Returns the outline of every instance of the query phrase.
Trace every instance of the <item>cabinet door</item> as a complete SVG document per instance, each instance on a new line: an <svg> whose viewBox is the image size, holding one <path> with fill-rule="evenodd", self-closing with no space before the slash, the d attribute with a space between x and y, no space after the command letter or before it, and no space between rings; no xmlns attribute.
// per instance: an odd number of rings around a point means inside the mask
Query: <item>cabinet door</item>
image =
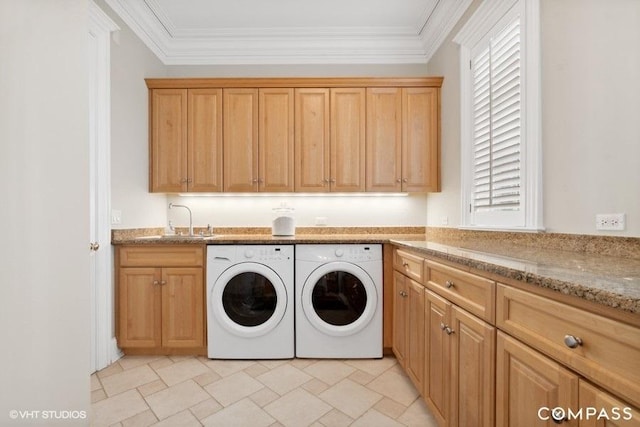
<svg viewBox="0 0 640 427"><path fill-rule="evenodd" d="M579 382L579 407L583 410L582 415L579 420L579 427L640 427L640 410L619 399L581 379ZM586 410L596 410L595 414L586 415Z"/></svg>
<svg viewBox="0 0 640 427"><path fill-rule="evenodd" d="M443 326L450 324L451 304L447 301L433 292L425 290L425 336L424 379L424 398L432 413L441 427L447 425L449 418L450 396L450 342Z"/></svg>
<svg viewBox="0 0 640 427"><path fill-rule="evenodd" d="M451 313L451 332L449 336L451 343L451 401L450 426L467 426L494 427L495 365L495 328L471 314L453 305Z"/></svg>
<svg viewBox="0 0 640 427"><path fill-rule="evenodd" d="M161 285L162 293L162 346L171 348L200 347L204 346L204 284L202 268L163 268Z"/></svg>
<svg viewBox="0 0 640 427"><path fill-rule="evenodd" d="M156 268L120 268L118 279L118 347L159 348L161 345L161 301L160 282L161 270Z"/></svg>
<svg viewBox="0 0 640 427"><path fill-rule="evenodd" d="M329 125L330 115L330 102L329 89L318 88L320 89L295 89L295 190L299 192L322 192L329 191L330 163L329 155L330 143Z"/></svg>
<svg viewBox="0 0 640 427"><path fill-rule="evenodd" d="M400 273L394 270L393 289L393 341L392 349L398 362L403 368L406 368L406 351L407 329L407 315L408 295L406 281L407 279Z"/></svg>
<svg viewBox="0 0 640 427"><path fill-rule="evenodd" d="M578 408L578 378L575 374L538 352L501 332L497 332L496 370L496 426L500 427L507 426L553 426L553 419L542 420L537 416L541 408L570 408L575 412ZM577 426L576 420L566 420L564 425ZM542 413L543 417L550 414Z"/></svg>
<svg viewBox="0 0 640 427"><path fill-rule="evenodd" d="M183 192L187 190L187 89L155 89L150 92L150 154L149 179L151 192Z"/></svg>
<svg viewBox="0 0 640 427"><path fill-rule="evenodd" d="M188 191L195 192L218 192L223 191L222 181L223 183L222 168L223 164L222 153L222 89L188 89L188 172L187 176L188 184Z"/></svg>
<svg viewBox="0 0 640 427"><path fill-rule="evenodd" d="M258 89L223 89L224 126L223 131L224 136L223 151L224 191L231 192L253 192L258 191Z"/></svg>
<svg viewBox="0 0 640 427"><path fill-rule="evenodd" d="M434 88L404 88L402 92L402 120L403 126L402 141L402 190L409 192L440 191L439 172L439 91Z"/></svg>
<svg viewBox="0 0 640 427"><path fill-rule="evenodd" d="M294 192L294 90L289 88L276 88L274 89L259 89L259 150L258 159L259 163L258 174L259 191L272 192Z"/></svg>
<svg viewBox="0 0 640 427"><path fill-rule="evenodd" d="M425 302L424 285L407 278L408 305L407 309L408 315L407 327L406 360L406 370L408 375L418 390L423 390L424 373L425 331L424 327L425 323Z"/></svg>
<svg viewBox="0 0 640 427"><path fill-rule="evenodd" d="M402 97L400 88L368 88L366 107L367 112L366 149L366 190L383 192L390 191L401 191L401 155L402 133Z"/></svg>
<svg viewBox="0 0 640 427"><path fill-rule="evenodd" d="M365 192L365 169L366 93L364 88L333 88L330 95L331 109L330 178L330 185L331 191L344 192Z"/></svg>

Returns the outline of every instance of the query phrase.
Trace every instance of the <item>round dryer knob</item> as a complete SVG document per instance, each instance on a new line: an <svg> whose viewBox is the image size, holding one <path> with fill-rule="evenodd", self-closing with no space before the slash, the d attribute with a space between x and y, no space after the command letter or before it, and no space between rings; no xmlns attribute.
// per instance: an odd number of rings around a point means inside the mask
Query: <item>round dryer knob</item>
<svg viewBox="0 0 640 427"><path fill-rule="evenodd" d="M344 254L344 250L342 249L336 249L335 251L335 255L338 257L342 257Z"/></svg>
<svg viewBox="0 0 640 427"><path fill-rule="evenodd" d="M246 258L253 258L255 254L254 255L254 251L249 249L250 250L246 250L245 255Z"/></svg>

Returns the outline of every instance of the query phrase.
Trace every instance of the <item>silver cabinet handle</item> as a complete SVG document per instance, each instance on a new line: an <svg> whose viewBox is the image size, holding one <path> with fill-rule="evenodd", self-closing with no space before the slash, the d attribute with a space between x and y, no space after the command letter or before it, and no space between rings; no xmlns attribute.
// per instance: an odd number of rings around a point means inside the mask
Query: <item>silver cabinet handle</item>
<svg viewBox="0 0 640 427"><path fill-rule="evenodd" d="M89 246L89 248L91 251L95 251L99 250L100 246L99 243L95 242L91 242Z"/></svg>
<svg viewBox="0 0 640 427"><path fill-rule="evenodd" d="M447 280L445 283L446 288L450 288L449 289L453 287L454 285L455 284L451 281Z"/></svg>
<svg viewBox="0 0 640 427"><path fill-rule="evenodd" d="M447 326L444 331L449 335L453 334L454 332L451 328Z"/></svg>
<svg viewBox="0 0 640 427"><path fill-rule="evenodd" d="M441 330L445 330L446 326L447 327L444 323L440 323L440 328Z"/></svg>
<svg viewBox="0 0 640 427"><path fill-rule="evenodd" d="M399 292L400 296L405 297L409 296L408 295L406 292L402 291Z"/></svg>
<svg viewBox="0 0 640 427"><path fill-rule="evenodd" d="M583 342L581 338L571 335L565 335L564 340L565 345L569 348L574 349L578 347L583 345Z"/></svg>

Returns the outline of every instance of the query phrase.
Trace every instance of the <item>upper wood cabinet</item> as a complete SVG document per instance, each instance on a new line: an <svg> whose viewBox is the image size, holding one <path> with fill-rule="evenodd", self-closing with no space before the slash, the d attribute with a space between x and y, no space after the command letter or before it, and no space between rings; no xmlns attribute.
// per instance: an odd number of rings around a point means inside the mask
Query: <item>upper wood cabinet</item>
<svg viewBox="0 0 640 427"><path fill-rule="evenodd" d="M296 144L296 191L311 192L365 192L365 88L305 88L296 90L295 140Z"/></svg>
<svg viewBox="0 0 640 427"><path fill-rule="evenodd" d="M290 88L259 89L259 113L258 184L259 191L272 192L294 192L294 90Z"/></svg>
<svg viewBox="0 0 640 427"><path fill-rule="evenodd" d="M224 172L224 190L230 192L250 192L257 191L258 177L258 89L239 89L231 88L223 90L224 110L223 154L224 158L223 168Z"/></svg>
<svg viewBox="0 0 640 427"><path fill-rule="evenodd" d="M368 88L367 96L367 191L423 192L440 190L439 151L439 89L433 88L415 87L413 88Z"/></svg>
<svg viewBox="0 0 640 427"><path fill-rule="evenodd" d="M273 78L217 79L146 79L150 92L150 192L362 192L366 191L409 192L439 191L439 95L442 78Z"/></svg>
<svg viewBox="0 0 640 427"><path fill-rule="evenodd" d="M222 89L154 89L150 95L150 192L211 192L222 191Z"/></svg>

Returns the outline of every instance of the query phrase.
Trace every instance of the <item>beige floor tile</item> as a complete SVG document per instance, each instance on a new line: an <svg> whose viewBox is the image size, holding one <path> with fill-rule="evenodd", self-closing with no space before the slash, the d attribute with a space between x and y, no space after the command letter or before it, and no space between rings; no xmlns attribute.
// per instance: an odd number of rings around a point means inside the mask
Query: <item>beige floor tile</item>
<svg viewBox="0 0 640 427"><path fill-rule="evenodd" d="M249 396L264 387L262 383L254 379L244 372L238 372L230 376L221 379L205 387L205 390L220 403L226 407L244 398Z"/></svg>
<svg viewBox="0 0 640 427"><path fill-rule="evenodd" d="M91 391L95 391L101 389L102 387L102 385L96 373L95 373L90 376L90 386Z"/></svg>
<svg viewBox="0 0 640 427"><path fill-rule="evenodd" d="M311 376L298 369L287 364L277 366L277 367L255 378L281 396L298 387L312 379Z"/></svg>
<svg viewBox="0 0 640 427"><path fill-rule="evenodd" d="M162 420L168 417L191 407L211 397L198 385L192 380L188 380L148 396L146 400L151 408L159 419Z"/></svg>
<svg viewBox="0 0 640 427"><path fill-rule="evenodd" d="M251 400L259 406L262 407L276 400L281 397L281 396L269 388L265 387L260 390L256 392L249 396Z"/></svg>
<svg viewBox="0 0 640 427"><path fill-rule="evenodd" d="M194 358L190 358L175 362L172 365L157 369L156 372L169 387L202 374L208 373L210 372L208 368L198 360Z"/></svg>
<svg viewBox="0 0 640 427"><path fill-rule="evenodd" d="M96 427L112 425L149 409L149 407L137 390L130 390L110 398L103 400L92 405L92 414L91 425Z"/></svg>
<svg viewBox="0 0 640 427"><path fill-rule="evenodd" d="M260 363L257 363L253 365L248 367L249 368L244 369L244 372L251 376L255 378L261 375L270 371L270 369Z"/></svg>
<svg viewBox="0 0 640 427"><path fill-rule="evenodd" d="M357 383L363 385L365 385L369 383L374 379L377 377L371 374L361 370L355 370L348 378Z"/></svg>
<svg viewBox="0 0 640 427"><path fill-rule="evenodd" d="M108 396L113 396L128 390L133 389L145 384L158 380L158 377L154 371L147 365L141 366L124 371L119 372L101 379L102 384L105 391Z"/></svg>
<svg viewBox="0 0 640 427"><path fill-rule="evenodd" d="M292 359L289 363L290 365L302 370L308 366L316 362L318 360L316 359Z"/></svg>
<svg viewBox="0 0 640 427"><path fill-rule="evenodd" d="M222 377L216 373L208 369L207 372L206 372L195 377L192 379L195 381L201 386L203 387L221 379Z"/></svg>
<svg viewBox="0 0 640 427"><path fill-rule="evenodd" d="M214 399L210 398L206 400L197 404L190 408L190 410L194 415L197 419L201 420L217 412L224 407Z"/></svg>
<svg viewBox="0 0 640 427"><path fill-rule="evenodd" d="M158 420L154 413L150 410L147 410L125 420L121 421L122 427L147 427L155 424Z"/></svg>
<svg viewBox="0 0 640 427"><path fill-rule="evenodd" d="M350 417L340 411L333 409L322 417L319 421L323 426L328 427L345 427L351 425L354 420Z"/></svg>
<svg viewBox="0 0 640 427"><path fill-rule="evenodd" d="M190 411L185 410L166 419L154 425L154 427L201 427L202 425Z"/></svg>
<svg viewBox="0 0 640 427"><path fill-rule="evenodd" d="M297 388L284 396L264 407L268 413L285 426L297 427L310 425L315 421L331 410L331 406L304 390Z"/></svg>
<svg viewBox="0 0 640 427"><path fill-rule="evenodd" d="M334 385L354 372L356 369L339 360L320 360L304 369L305 372L313 376L330 385Z"/></svg>
<svg viewBox="0 0 640 427"><path fill-rule="evenodd" d="M350 426L355 427L402 427L404 425L375 410L371 409L358 419Z"/></svg>
<svg viewBox="0 0 640 427"><path fill-rule="evenodd" d="M277 421L275 419L249 399L243 399L229 406L202 420L204 427L245 427L249 426L254 427L267 427Z"/></svg>
<svg viewBox="0 0 640 427"><path fill-rule="evenodd" d="M377 402L373 408L379 412L390 417L391 418L396 419L406 411L407 407L387 397L385 397Z"/></svg>
<svg viewBox="0 0 640 427"><path fill-rule="evenodd" d="M318 395L323 392L329 388L329 385L325 383L318 379L315 378L302 385L302 388L315 395Z"/></svg>
<svg viewBox="0 0 640 427"><path fill-rule="evenodd" d="M397 360L393 357L388 356L381 359L350 359L345 361L345 363L358 369L368 373L374 376L378 376L393 366L397 365Z"/></svg>
<svg viewBox="0 0 640 427"><path fill-rule="evenodd" d="M117 362L116 362L101 370L96 373L96 374L100 380L114 374L124 371L123 370L119 363Z"/></svg>
<svg viewBox="0 0 640 427"><path fill-rule="evenodd" d="M438 427L437 422L427 407L426 404L421 397L418 397L397 420L407 426L412 427Z"/></svg>
<svg viewBox="0 0 640 427"><path fill-rule="evenodd" d="M241 371L255 364L255 361L239 360L208 360L203 362L207 367L223 377L229 376Z"/></svg>
<svg viewBox="0 0 640 427"><path fill-rule="evenodd" d="M160 359L164 358L166 356L136 356L126 355L117 361L125 371L139 366L145 365Z"/></svg>
<svg viewBox="0 0 640 427"><path fill-rule="evenodd" d="M345 379L331 387L319 395L319 397L341 411L354 419L358 418L382 398L382 395L367 388L348 379Z"/></svg>
<svg viewBox="0 0 640 427"><path fill-rule="evenodd" d="M417 391L406 374L394 372L393 370L388 370L368 384L367 387L406 406L408 406L415 400L418 395Z"/></svg>
<svg viewBox="0 0 640 427"><path fill-rule="evenodd" d="M162 357L154 361L149 364L150 367L155 370L160 369L173 364L174 363L170 358L166 356L162 356Z"/></svg>
<svg viewBox="0 0 640 427"><path fill-rule="evenodd" d="M138 390L143 397L146 397L152 394L167 388L167 386L162 380L158 379L158 380L152 382L138 387Z"/></svg>
<svg viewBox="0 0 640 427"><path fill-rule="evenodd" d="M103 389L99 389L91 392L91 403L96 403L107 398L107 396Z"/></svg>
<svg viewBox="0 0 640 427"><path fill-rule="evenodd" d="M276 359L272 360L260 360L262 361L258 362L269 369L273 369L279 366L286 364L287 364L293 359Z"/></svg>

